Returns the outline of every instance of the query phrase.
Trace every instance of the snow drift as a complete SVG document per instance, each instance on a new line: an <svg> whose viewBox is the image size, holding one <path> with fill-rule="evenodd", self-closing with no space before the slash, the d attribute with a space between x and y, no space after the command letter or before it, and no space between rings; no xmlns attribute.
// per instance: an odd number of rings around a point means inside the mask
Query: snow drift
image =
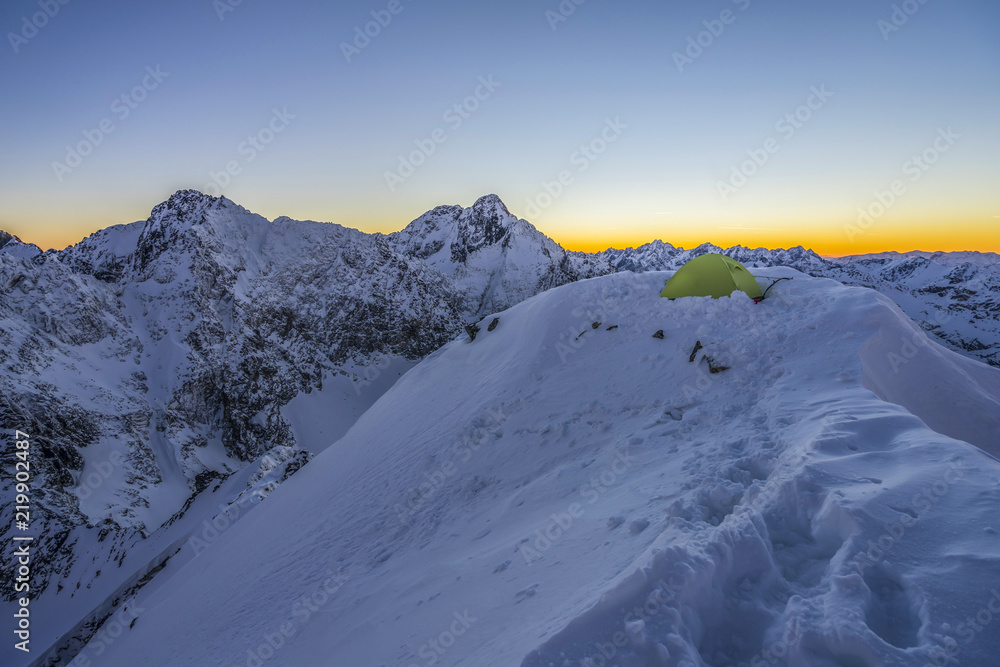
<svg viewBox="0 0 1000 667"><path fill-rule="evenodd" d="M997 409L1000 372L958 357L929 340L892 303L872 291L772 268L768 275L787 277L757 306L739 292L726 299L659 299L665 273L611 275L553 289L501 313L496 327L449 343L409 371L345 434L195 557L170 563L132 603L141 610L134 624L111 641L85 647L78 659L101 665L510 665L566 667L612 665L868 665L991 664L1000 649L1000 514Z"/></svg>

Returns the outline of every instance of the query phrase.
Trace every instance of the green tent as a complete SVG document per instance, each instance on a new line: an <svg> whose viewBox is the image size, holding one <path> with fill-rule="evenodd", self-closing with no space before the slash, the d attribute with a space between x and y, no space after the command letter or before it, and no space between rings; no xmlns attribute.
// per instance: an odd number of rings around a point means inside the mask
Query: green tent
<svg viewBox="0 0 1000 667"><path fill-rule="evenodd" d="M711 253L694 258L683 265L667 282L660 296L672 299L688 296L710 296L717 299L729 295L738 289L754 299L763 299L763 294L755 279L741 263L724 255Z"/></svg>

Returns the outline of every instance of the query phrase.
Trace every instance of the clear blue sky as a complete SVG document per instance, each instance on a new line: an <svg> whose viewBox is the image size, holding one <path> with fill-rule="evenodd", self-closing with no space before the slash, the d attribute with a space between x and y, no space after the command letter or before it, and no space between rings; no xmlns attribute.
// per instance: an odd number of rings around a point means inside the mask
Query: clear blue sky
<svg viewBox="0 0 1000 667"><path fill-rule="evenodd" d="M892 20L894 2L877 0L640 2L586 1L556 24L559 1L474 3L399 0L400 12L348 62L342 49L390 0L325 2L102 1L8 0L0 10L3 117L0 133L0 226L40 245L61 247L105 225L145 218L152 207L180 187L206 190L231 161L239 171L220 192L260 214L334 221L368 230L394 230L438 203L470 204L479 195L496 191L516 213L571 247L621 245L650 239L812 245L829 252L934 245L931 230L950 223L966 248L1000 250L1000 5L994 0L928 0L892 33L878 23ZM850 246L845 227L897 178L906 181L906 192ZM916 181L903 173L906 159L933 146L939 130L951 126L959 137ZM720 182L733 184L733 171L771 137L779 149L729 197L720 194ZM833 92L790 137L775 124L808 101L814 86ZM115 128L72 170L54 169L53 162L67 163L67 147L90 141L103 120ZM417 142L436 147L411 174L398 168ZM700 35L707 47L680 71L674 56ZM34 34L24 23L50 5L59 9ZM547 200L543 183L557 181L561 171L569 175L557 196ZM446 112L478 91L475 111ZM716 37L704 26L723 16L731 20ZM587 158L578 148L595 141L602 154ZM146 80L141 102L123 99ZM406 175L390 188L386 172ZM493 91L480 85L480 77L500 84ZM261 151L244 141L256 135ZM167 74L158 82L147 68Z"/></svg>

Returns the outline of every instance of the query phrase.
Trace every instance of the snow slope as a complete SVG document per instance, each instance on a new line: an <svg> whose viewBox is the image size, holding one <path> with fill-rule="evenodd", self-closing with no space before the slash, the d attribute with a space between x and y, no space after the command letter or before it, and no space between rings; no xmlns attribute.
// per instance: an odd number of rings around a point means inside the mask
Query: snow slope
<svg viewBox="0 0 1000 667"><path fill-rule="evenodd" d="M928 339L893 303L876 293L783 269L771 270L795 279L779 283L760 306L745 298L664 300L657 297L666 273L618 274L552 289L502 313L496 330L454 340L407 372L349 431L194 558L166 568L133 602L143 610L132 627L100 646L101 666L179 665L545 665L888 665L991 664L1000 649L1000 512L997 414L1000 371L968 362ZM899 367L889 361L915 340L928 351ZM927 409L945 390L952 410ZM946 434L965 434L977 447ZM696 340L704 346L689 362Z"/></svg>
<svg viewBox="0 0 1000 667"><path fill-rule="evenodd" d="M911 317L953 349L1000 368L1000 265L992 253L915 253L862 256L829 262L823 267L810 273L833 278L845 283L872 287L892 299Z"/></svg>

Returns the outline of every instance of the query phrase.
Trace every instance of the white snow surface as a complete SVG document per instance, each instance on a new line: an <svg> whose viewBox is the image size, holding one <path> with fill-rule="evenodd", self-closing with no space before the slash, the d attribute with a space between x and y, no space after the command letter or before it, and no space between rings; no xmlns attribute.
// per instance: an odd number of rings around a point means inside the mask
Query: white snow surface
<svg viewBox="0 0 1000 667"><path fill-rule="evenodd" d="M501 314L497 329L453 341L410 370L334 443L193 559L163 574L134 602L144 611L131 629L102 649L100 665L556 665L856 665L992 664L999 650L1000 558L1000 432L997 428L1000 371L964 359L932 342L885 296L785 269L771 271L788 277L758 306L746 298L661 300L657 295L668 273L618 274L552 289ZM705 346L690 362L696 340Z"/></svg>
<svg viewBox="0 0 1000 667"><path fill-rule="evenodd" d="M366 410L408 370L417 363L398 356L380 355L371 365L348 365L343 368L344 374L324 377L322 389L299 394L280 409L283 417L288 420L297 442L306 450L314 452L321 451L340 438Z"/></svg>

